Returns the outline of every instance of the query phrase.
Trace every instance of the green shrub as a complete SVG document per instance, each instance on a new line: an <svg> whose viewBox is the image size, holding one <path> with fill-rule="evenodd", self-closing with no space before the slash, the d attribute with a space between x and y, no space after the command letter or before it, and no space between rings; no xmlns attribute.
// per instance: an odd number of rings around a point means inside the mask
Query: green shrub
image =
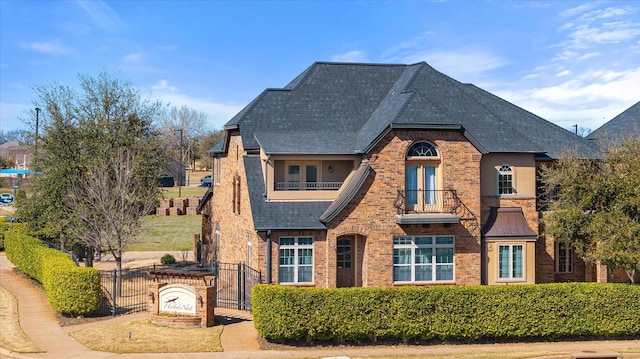
<svg viewBox="0 0 640 359"><path fill-rule="evenodd" d="M44 272L47 274L44 277L43 285L47 294L50 303L53 309L62 313L74 315L81 315L90 313L98 308L101 302L102 296L100 285L100 275L98 271L92 268L77 267L73 262L66 258L64 259L50 260L46 261Z"/></svg>
<svg viewBox="0 0 640 359"><path fill-rule="evenodd" d="M19 269L42 284L53 309L64 314L81 315L86 315L99 308L102 296L99 272L93 268L85 268L76 266L69 255L57 250L50 248L37 239L23 234L13 234L6 237L6 254L8 259Z"/></svg>
<svg viewBox="0 0 640 359"><path fill-rule="evenodd" d="M5 236L14 233L18 234L26 232L26 224L19 222L11 222L6 220L6 217L0 217L0 251L3 251L5 248L4 241L5 243Z"/></svg>
<svg viewBox="0 0 640 359"><path fill-rule="evenodd" d="M640 335L640 286L624 284L571 283L565 284L493 286L464 286L377 288L345 288L335 289L301 288L272 285L259 285L254 287L252 301L255 327L264 338L277 342L334 340L342 342L374 341L384 338L403 342L448 339L468 341L485 339L550 338L585 336L611 337Z"/></svg>
<svg viewBox="0 0 640 359"><path fill-rule="evenodd" d="M175 257L170 254L166 254L161 257L161 264L166 265L176 264L175 263L176 261Z"/></svg>

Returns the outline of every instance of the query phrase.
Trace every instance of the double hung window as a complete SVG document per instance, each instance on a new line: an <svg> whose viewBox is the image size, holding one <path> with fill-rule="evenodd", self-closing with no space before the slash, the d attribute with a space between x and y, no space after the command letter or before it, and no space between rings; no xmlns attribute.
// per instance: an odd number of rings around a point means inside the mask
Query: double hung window
<svg viewBox="0 0 640 359"><path fill-rule="evenodd" d="M279 237L279 283L313 283L313 237Z"/></svg>
<svg viewBox="0 0 640 359"><path fill-rule="evenodd" d="M393 238L393 282L449 282L454 280L454 236L398 236Z"/></svg>

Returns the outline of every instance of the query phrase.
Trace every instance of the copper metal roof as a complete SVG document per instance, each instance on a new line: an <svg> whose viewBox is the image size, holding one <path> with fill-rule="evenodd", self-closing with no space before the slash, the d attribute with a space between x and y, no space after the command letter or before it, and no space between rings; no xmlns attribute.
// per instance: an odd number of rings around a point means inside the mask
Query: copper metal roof
<svg viewBox="0 0 640 359"><path fill-rule="evenodd" d="M513 238L531 238L535 239L538 235L529 227L521 207L491 207L491 210L489 218L483 229L483 234L485 238L490 239Z"/></svg>

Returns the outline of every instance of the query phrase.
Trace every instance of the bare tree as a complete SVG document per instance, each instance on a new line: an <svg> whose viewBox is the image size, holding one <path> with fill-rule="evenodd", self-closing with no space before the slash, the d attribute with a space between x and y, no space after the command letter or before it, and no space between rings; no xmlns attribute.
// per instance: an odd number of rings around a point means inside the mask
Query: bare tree
<svg viewBox="0 0 640 359"><path fill-rule="evenodd" d="M107 154L87 167L87 175L74 182L72 195L68 197L69 205L75 208L76 217L85 225L81 227L86 230L83 241L90 246L97 245L112 254L116 263L116 272L120 274L122 267L122 257L124 249L134 238L134 234L140 229L141 219L156 207L156 197L152 195L156 191L153 183L140 181L137 174L139 153L134 149L120 148Z"/></svg>
<svg viewBox="0 0 640 359"><path fill-rule="evenodd" d="M199 140L205 132L205 123L208 116L203 112L199 112L186 106L183 106L179 108L173 107L164 113L161 120L161 125L163 129L163 141L166 147L173 155L172 157L188 167L193 167L195 162L199 158L198 146Z"/></svg>

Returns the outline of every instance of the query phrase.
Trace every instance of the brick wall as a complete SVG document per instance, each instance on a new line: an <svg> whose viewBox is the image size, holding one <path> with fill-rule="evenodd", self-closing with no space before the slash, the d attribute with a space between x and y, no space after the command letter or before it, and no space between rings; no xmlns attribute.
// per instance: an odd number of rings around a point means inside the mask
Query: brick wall
<svg viewBox="0 0 640 359"><path fill-rule="evenodd" d="M212 240L215 235L215 223L220 224L220 261L234 263L247 263L247 238L250 233L252 237L252 246L254 250L261 245L258 241L253 226L243 159L244 153L241 139L238 133L230 135L228 153L222 159L220 170L221 184L213 183L214 192L210 202L212 228ZM239 210L234 211L234 199L233 182L237 175L240 181L240 205ZM256 270L260 268L255 266Z"/></svg>
<svg viewBox="0 0 640 359"><path fill-rule="evenodd" d="M362 286L393 286L393 236L402 235L455 235L455 284L481 284L481 258L479 225L475 219L480 217L480 179L479 172L481 155L458 131L391 131L371 150L371 155L366 158L370 162L371 172L369 177L352 201L328 226L327 239L330 248L335 245L337 237L344 234L356 234L363 252L362 275ZM460 224L402 225L395 224L394 215L398 212L393 205L398 189L405 188L405 155L410 145L419 140L427 140L435 145L440 155L440 169L442 173L442 188L456 190L458 196L469 209L469 213L463 212ZM335 287L335 251L327 251L328 287Z"/></svg>

